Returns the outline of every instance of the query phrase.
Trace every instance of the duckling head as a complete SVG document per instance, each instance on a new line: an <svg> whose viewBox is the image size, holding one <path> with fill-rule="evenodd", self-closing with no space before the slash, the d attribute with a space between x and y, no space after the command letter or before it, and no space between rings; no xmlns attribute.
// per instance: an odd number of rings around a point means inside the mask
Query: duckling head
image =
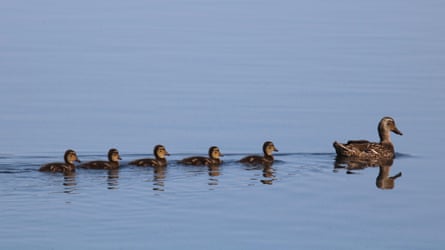
<svg viewBox="0 0 445 250"><path fill-rule="evenodd" d="M273 152L278 152L278 150L271 141L266 141L265 143L264 141L263 147L263 151L265 155L270 156L271 156Z"/></svg>
<svg viewBox="0 0 445 250"><path fill-rule="evenodd" d="M121 160L121 158L118 150L114 148L113 148L108 151L108 158L110 162L119 162L117 161Z"/></svg>
<svg viewBox="0 0 445 250"><path fill-rule="evenodd" d="M378 128L378 130L381 142L390 142L390 132L394 132L394 133L399 135L403 135L403 133L396 127L395 120L391 117L383 117L379 123Z"/></svg>
<svg viewBox="0 0 445 250"><path fill-rule="evenodd" d="M163 145L157 145L154 147L154 151L153 153L157 159L164 159L165 157L170 155L167 151Z"/></svg>
<svg viewBox="0 0 445 250"><path fill-rule="evenodd" d="M71 149L70 149L66 150L66 151L64 155L64 159L66 163L73 164L76 160L76 162L80 162L80 160L79 160L77 155L75 151Z"/></svg>
<svg viewBox="0 0 445 250"><path fill-rule="evenodd" d="M211 159L218 159L223 156L225 155L221 154L220 150L217 146L213 146L209 148L209 150L208 154Z"/></svg>

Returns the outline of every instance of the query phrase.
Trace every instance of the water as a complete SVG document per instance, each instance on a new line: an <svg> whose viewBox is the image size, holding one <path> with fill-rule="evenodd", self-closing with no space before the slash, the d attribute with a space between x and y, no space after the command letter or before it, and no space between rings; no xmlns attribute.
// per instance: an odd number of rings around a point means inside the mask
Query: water
<svg viewBox="0 0 445 250"><path fill-rule="evenodd" d="M11 249L145 248L278 249L441 249L445 243L441 234L445 228L442 162L445 120L445 72L445 30L444 3L437 1L377 1L366 3L346 0L333 2L317 1L131 1L77 1L72 3L44 0L32 5L25 1L4 2L0 8L0 139L0 248ZM334 140L362 139L377 140L377 121L386 114L394 117L403 136L392 135L398 155L389 169L389 177L401 173L390 190L378 185L379 166L357 170L335 169ZM36 172L42 163L60 161L66 148L74 148L82 160L104 159L109 147L118 147L123 158L122 168L115 172L80 170L70 176ZM226 163L218 169L184 167L173 163L182 157L206 153L210 145L220 146ZM280 150L271 169L244 167L235 161L249 153L259 153L264 140L272 140ZM168 169L158 170L127 166L127 161L150 155L154 144L164 144L171 154Z"/></svg>

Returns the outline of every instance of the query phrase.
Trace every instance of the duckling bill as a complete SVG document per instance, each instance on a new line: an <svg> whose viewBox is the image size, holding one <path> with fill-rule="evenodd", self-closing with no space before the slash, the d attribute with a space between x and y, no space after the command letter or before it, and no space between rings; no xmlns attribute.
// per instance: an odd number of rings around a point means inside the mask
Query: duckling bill
<svg viewBox="0 0 445 250"><path fill-rule="evenodd" d="M337 157L349 157L362 159L395 158L395 149L390 137L390 132L392 132L399 135L403 135L401 131L397 127L394 119L390 117L383 117L380 121L378 127L378 131L380 139L380 142L370 142L366 140L351 140L344 144L340 143L336 141L333 144L337 154Z"/></svg>
<svg viewBox="0 0 445 250"><path fill-rule="evenodd" d="M167 166L167 161L166 156L170 155L167 151L163 145L156 145L154 148L153 153L155 157L154 159L152 158L147 158L134 160L130 162L129 161L129 165L143 166L160 167L164 167Z"/></svg>
<svg viewBox="0 0 445 250"><path fill-rule="evenodd" d="M39 171L46 172L57 172L66 173L75 172L75 167L74 162L80 162L77 155L75 151L71 149L69 149L65 151L64 158L64 163L58 162L48 163L42 166L39 170Z"/></svg>
<svg viewBox="0 0 445 250"><path fill-rule="evenodd" d="M208 155L210 157L196 156L190 157L182 159L178 163L186 165L199 166L216 166L221 164L222 160L219 158L223 156L221 153L219 148L215 146L213 146L209 148Z"/></svg>

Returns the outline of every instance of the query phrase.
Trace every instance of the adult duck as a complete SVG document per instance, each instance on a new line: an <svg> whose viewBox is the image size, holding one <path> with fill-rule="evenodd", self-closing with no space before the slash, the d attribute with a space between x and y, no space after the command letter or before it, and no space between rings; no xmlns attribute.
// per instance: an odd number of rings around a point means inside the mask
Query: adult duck
<svg viewBox="0 0 445 250"><path fill-rule="evenodd" d="M390 117L383 117L380 121L378 127L378 131L380 139L380 142L372 142L365 140L351 140L344 144L340 143L336 141L333 144L337 154L337 157L342 157L364 159L370 160L374 159L389 158L391 159L395 157L395 149L390 137L390 133L393 132L399 135L403 135L401 131L397 127L394 119Z"/></svg>

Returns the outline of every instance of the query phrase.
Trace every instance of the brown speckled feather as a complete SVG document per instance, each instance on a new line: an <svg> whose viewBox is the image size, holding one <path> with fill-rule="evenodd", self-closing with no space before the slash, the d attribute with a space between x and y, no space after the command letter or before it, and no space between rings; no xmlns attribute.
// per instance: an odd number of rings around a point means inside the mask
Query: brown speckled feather
<svg viewBox="0 0 445 250"><path fill-rule="evenodd" d="M80 162L75 151L71 149L69 149L65 151L64 158L65 163L60 163L56 162L52 163L48 163L42 166L39 170L39 171L46 172L59 172L66 173L73 172L75 171L75 167L74 162Z"/></svg>
<svg viewBox="0 0 445 250"><path fill-rule="evenodd" d="M219 157L223 156L220 151L218 147L214 146L212 146L211 148L210 146L208 153L209 157L197 156L190 157L182 159L183 160L178 161L178 163L186 165L201 166L216 166L221 164L222 162Z"/></svg>
<svg viewBox="0 0 445 250"><path fill-rule="evenodd" d="M59 172L63 173L74 172L75 170L75 166L74 164L62 163L50 163L43 165L39 170L39 171L46 172Z"/></svg>
<svg viewBox="0 0 445 250"><path fill-rule="evenodd" d="M243 158L239 161L241 163L255 165L270 165L273 163L274 159L273 154L271 153L279 151L275 147L273 143L269 141L266 141L263 145L263 150L264 156L253 155L247 156Z"/></svg>
<svg viewBox="0 0 445 250"><path fill-rule="evenodd" d="M114 169L118 169L119 167L119 160L121 160L121 158L117 149L111 148L108 152L108 161L91 161L80 165L79 167L87 169L109 169L107 170Z"/></svg>
<svg viewBox="0 0 445 250"><path fill-rule="evenodd" d="M164 146L162 145L156 145L153 150L153 155L154 153L155 158L147 158L134 160L130 162L129 161L129 165L134 165L144 167L150 166L153 167L163 167L167 166L167 160L165 157L170 155L166 150Z"/></svg>
<svg viewBox="0 0 445 250"><path fill-rule="evenodd" d="M397 134L402 135L396 126L393 118L389 117L383 117L379 123L378 128L379 135L380 139L380 143L374 142L370 142L366 140L350 140L345 145L336 141L332 144L336 151L338 157L347 157L363 159L395 158L395 150L390 138L390 132L393 132Z"/></svg>

